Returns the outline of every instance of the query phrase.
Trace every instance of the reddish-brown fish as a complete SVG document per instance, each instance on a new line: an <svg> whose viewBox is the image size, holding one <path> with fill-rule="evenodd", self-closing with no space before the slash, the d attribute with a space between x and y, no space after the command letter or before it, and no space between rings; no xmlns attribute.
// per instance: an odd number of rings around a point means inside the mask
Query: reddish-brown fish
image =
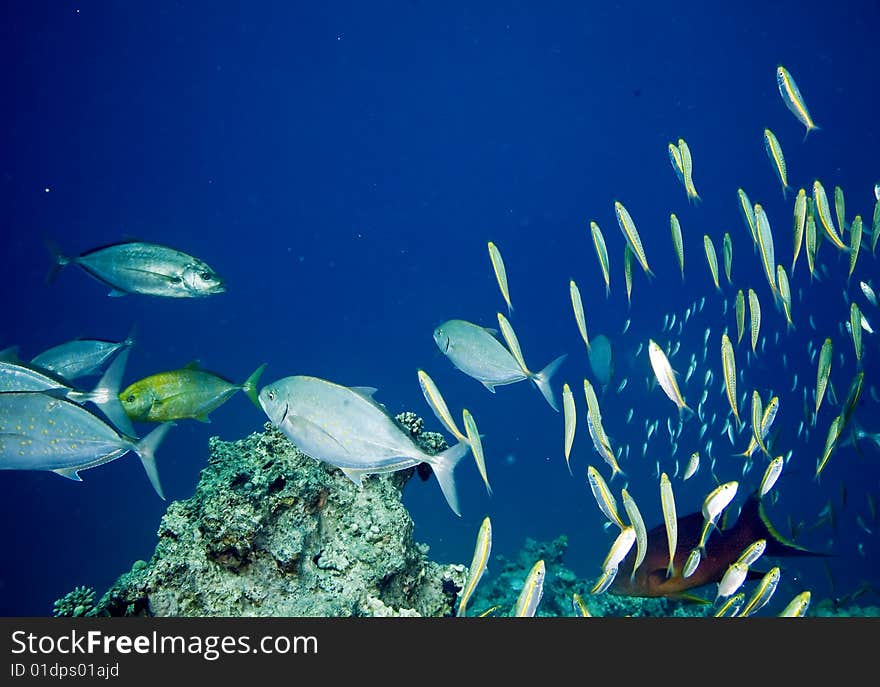
<svg viewBox="0 0 880 687"><path fill-rule="evenodd" d="M674 560L675 574L667 579L669 553L665 526L659 525L648 532L647 555L631 580L631 574L635 557L634 550L621 562L617 576L608 591L613 594L646 597L676 596L695 588L720 581L726 570L750 544L759 539L767 540L766 557L826 555L806 549L782 537L771 524L757 495L753 493L744 505L736 523L727 529L712 532L706 545L706 551L694 573L686 579L680 575L690 551L698 545L704 518L700 511L678 519L678 540Z"/></svg>

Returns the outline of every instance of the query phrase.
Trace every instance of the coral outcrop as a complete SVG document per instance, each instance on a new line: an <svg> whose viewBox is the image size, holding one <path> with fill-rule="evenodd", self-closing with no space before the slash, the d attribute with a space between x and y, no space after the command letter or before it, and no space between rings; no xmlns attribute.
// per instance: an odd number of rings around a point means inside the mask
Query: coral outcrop
<svg viewBox="0 0 880 687"><path fill-rule="evenodd" d="M467 574L466 566L438 564L427 559L428 548L413 541L413 522L401 502L401 489L416 471L412 469L366 477L359 488L338 470L301 453L284 435L267 423L264 430L232 443L211 438L209 460L192 498L171 503L159 524L157 548L149 562L138 561L97 603L88 615L212 616L380 616L397 615L452 616L456 596ZM422 431L422 424L412 413L397 417L431 454L446 443L440 435Z"/></svg>

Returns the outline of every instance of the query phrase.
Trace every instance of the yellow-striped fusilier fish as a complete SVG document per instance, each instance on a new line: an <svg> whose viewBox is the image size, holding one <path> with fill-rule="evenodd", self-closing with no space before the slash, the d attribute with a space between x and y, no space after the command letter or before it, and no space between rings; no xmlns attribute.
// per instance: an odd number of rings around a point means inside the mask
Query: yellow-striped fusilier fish
<svg viewBox="0 0 880 687"><path fill-rule="evenodd" d="M753 614L759 610L769 601L776 589L781 576L780 568L777 566L770 569L759 582L754 591L752 597L748 600L739 613L737 617L747 617Z"/></svg>
<svg viewBox="0 0 880 687"><path fill-rule="evenodd" d="M435 416L447 430L455 437L457 441L466 441L468 437L460 430L459 430L445 401L436 385L430 376L424 370L420 369L417 372L419 383L425 399Z"/></svg>
<svg viewBox="0 0 880 687"><path fill-rule="evenodd" d="M736 389L736 366L733 346L728 336L725 331L722 337L721 351L723 375L727 397L732 411L738 425L742 424L738 413Z"/></svg>
<svg viewBox="0 0 880 687"><path fill-rule="evenodd" d="M787 198L787 194L790 189L787 179L787 169L782 150L777 138L769 128L764 128L764 139L765 149L777 176L781 184L784 198Z"/></svg>
<svg viewBox="0 0 880 687"><path fill-rule="evenodd" d="M701 199L695 188L693 180L693 165L691 155L688 144L682 138L678 138L678 145L684 177L684 181L688 199L690 202L697 203L701 201Z"/></svg>
<svg viewBox="0 0 880 687"><path fill-rule="evenodd" d="M749 231L754 243L757 243L757 232L754 211L754 207L751 203L745 191L741 187L737 191L738 200L741 213L744 221Z"/></svg>
<svg viewBox="0 0 880 687"><path fill-rule="evenodd" d="M798 192L794 203L793 222L793 259L791 269L792 276L802 246L804 233L806 224L806 214L807 208L805 191L802 187Z"/></svg>
<svg viewBox="0 0 880 687"><path fill-rule="evenodd" d="M814 215L808 212L805 223L805 248L808 267L811 282L813 278L815 266L815 261L818 245Z"/></svg>
<svg viewBox="0 0 880 687"><path fill-rule="evenodd" d="M732 238L729 232L725 232L723 239L723 257L725 276L729 284L732 284L732 278L731 274L732 266L732 255L733 251L732 242Z"/></svg>
<svg viewBox="0 0 880 687"><path fill-rule="evenodd" d="M843 250L848 250L848 248L843 242L834 226L827 195L820 181L818 179L813 182L813 197L815 210L819 217L820 222L826 234L837 248Z"/></svg>
<svg viewBox="0 0 880 687"><path fill-rule="evenodd" d="M674 563L677 549L678 525L674 495L671 482L668 477L667 473L663 472L660 477L660 485L661 505L668 549L668 562L665 575L667 579L675 576L675 570Z"/></svg>
<svg viewBox="0 0 880 687"><path fill-rule="evenodd" d="M833 356L833 344L831 338L825 338L818 357L816 390L815 401L815 411L817 415L822 403L828 383Z"/></svg>
<svg viewBox="0 0 880 687"><path fill-rule="evenodd" d="M737 343L740 343L744 333L745 317L745 300L743 290L739 289L736 295L735 304L735 312L737 328Z"/></svg>
<svg viewBox="0 0 880 687"><path fill-rule="evenodd" d="M615 212L619 226L633 254L637 258L645 273L650 277L654 276L648 264L644 250L638 232L630 214L620 201L615 201L614 206Z"/></svg>
<svg viewBox="0 0 880 687"><path fill-rule="evenodd" d="M539 559L534 565L528 574L514 608L514 617L533 617L535 614L543 594L543 585L546 571L544 561Z"/></svg>
<svg viewBox="0 0 880 687"><path fill-rule="evenodd" d="M635 533L636 545L636 556L631 576L634 576L636 571L642 563L647 551L647 530L642 516L636 503L627 490L624 487L621 492L623 505Z"/></svg>
<svg viewBox="0 0 880 687"><path fill-rule="evenodd" d="M675 403L679 411L679 416L684 419L693 415L693 411L686 403L679 389L676 379L676 373L672 368L666 355L656 342L649 340L648 349L650 361L656 378L667 397Z"/></svg>
<svg viewBox="0 0 880 687"><path fill-rule="evenodd" d="M577 592L573 592L573 608L577 617L593 617L582 598Z"/></svg>
<svg viewBox="0 0 880 687"><path fill-rule="evenodd" d="M805 591L796 595L777 617L801 617L805 616L810 604L811 596L811 591Z"/></svg>
<svg viewBox="0 0 880 687"><path fill-rule="evenodd" d="M624 475L611 448L609 440L602 425L601 415L598 405L598 401L592 384L585 377L584 382L584 389L588 407L587 418L587 428L596 451L612 469L612 479L619 474Z"/></svg>
<svg viewBox="0 0 880 687"><path fill-rule="evenodd" d="M762 426L763 410L763 404L758 390L753 390L751 412L752 438L756 441L762 452L766 454L767 450L763 438Z"/></svg>
<svg viewBox="0 0 880 687"><path fill-rule="evenodd" d="M753 289L749 288L748 293L751 336L751 344L752 352L756 354L756 349L758 341L761 323L761 314L760 303L757 295Z"/></svg>
<svg viewBox="0 0 880 687"><path fill-rule="evenodd" d="M595 221L590 221L590 227L592 240L595 248L602 272L606 287L606 298L610 293L610 263L607 249L604 237L599 226Z"/></svg>
<svg viewBox="0 0 880 687"><path fill-rule="evenodd" d="M818 482L821 473L824 469L830 457L837 445L837 442L841 434L844 417L839 415L834 418L829 427L822 455L817 462L817 466L814 479Z"/></svg>
<svg viewBox="0 0 880 687"><path fill-rule="evenodd" d="M568 383L564 383L562 391L564 418L564 455L570 474L573 474L571 469L570 460L570 455L575 435L576 423L576 408L572 392Z"/></svg>
<svg viewBox="0 0 880 687"><path fill-rule="evenodd" d="M576 322L579 332L589 352L591 345L589 339L585 320L585 316L580 292L578 287L574 280L570 280L570 295Z"/></svg>
<svg viewBox="0 0 880 687"><path fill-rule="evenodd" d="M708 234L704 234L704 247L706 256L712 279L716 289L720 292L717 255L712 241Z"/></svg>
<svg viewBox="0 0 880 687"><path fill-rule="evenodd" d="M783 309L787 322L787 328L790 329L794 327L791 311L792 303L789 280L782 264L777 264L777 287L780 298L782 302Z"/></svg>
<svg viewBox="0 0 880 687"><path fill-rule="evenodd" d="M862 238L863 228L862 219L860 215L856 215L852 222L850 232L850 258L849 263L848 280L852 276L858 257Z"/></svg>
<svg viewBox="0 0 880 687"><path fill-rule="evenodd" d="M763 412L760 424L761 439L765 440L777 414L779 405L779 400L778 396L773 396L768 403ZM745 451L734 455L743 457L750 457L759 446L754 436L752 436Z"/></svg>
<svg viewBox="0 0 880 687"><path fill-rule="evenodd" d="M503 297L507 305L509 314L513 313L513 307L511 301L508 284L505 266L500 252L496 245L492 241L488 241L488 247L490 258L497 281Z"/></svg>
<svg viewBox="0 0 880 687"><path fill-rule="evenodd" d="M621 562L631 550L636 540L636 534L633 526L626 526L620 531L612 544L606 557L602 564L602 568L605 573L616 572Z"/></svg>
<svg viewBox="0 0 880 687"><path fill-rule="evenodd" d="M481 437L476 425L474 418L468 409L464 408L462 412L463 421L466 431L466 438L463 440L469 445L479 472L483 480L489 495L492 496L492 489L488 480L484 454Z"/></svg>
<svg viewBox="0 0 880 687"><path fill-rule="evenodd" d="M784 460L783 456L777 456L769 462L761 481L758 492L759 498L763 498L772 488L778 480L784 466Z"/></svg>
<svg viewBox="0 0 880 687"><path fill-rule="evenodd" d="M678 180L686 191L688 191L685 179L684 170L682 162L681 153L679 149L675 143L670 142L668 145L668 151L670 162Z"/></svg>
<svg viewBox="0 0 880 687"><path fill-rule="evenodd" d="M684 279L684 260L683 241L681 229L679 221L675 213L671 213L670 218L670 226L673 245L680 268L682 279Z"/></svg>
<svg viewBox="0 0 880 687"><path fill-rule="evenodd" d="M738 490L738 481L729 481L714 488L705 498L702 507L702 513L704 517L704 525L697 546L700 551L702 558L706 558L706 543L711 529L715 527L721 514L734 498Z"/></svg>
<svg viewBox="0 0 880 687"><path fill-rule="evenodd" d="M621 530L626 526L618 513L616 501L606 482L597 469L590 464L587 469L588 484L600 510L608 521L615 524Z"/></svg>
<svg viewBox="0 0 880 687"><path fill-rule="evenodd" d="M118 395L129 419L146 422L164 422L189 418L208 423L208 415L240 390L244 391L253 403L258 407L257 382L266 364L258 367L243 384L235 384L214 373L200 369L193 363L183 368L154 374L131 384Z"/></svg>
<svg viewBox="0 0 880 687"><path fill-rule="evenodd" d="M468 573L468 577L461 594L457 614L460 618L466 616L467 604L477 585L487 569L487 563L491 551L492 537L492 530L490 518L486 516L483 521L479 530L472 560Z"/></svg>
<svg viewBox="0 0 880 687"><path fill-rule="evenodd" d="M775 281L776 276L775 263L775 255L773 239L768 218L761 204L755 204L754 208L759 251L767 280L775 297L777 291L777 287Z"/></svg>
<svg viewBox="0 0 880 687"><path fill-rule="evenodd" d="M861 363L863 349L862 348L862 314L857 304L854 300L851 304L850 315L850 327L854 348L857 363Z"/></svg>
<svg viewBox="0 0 880 687"><path fill-rule="evenodd" d="M837 226L841 234L843 234L845 230L845 202L842 188L837 184L834 189L835 211L837 222Z"/></svg>
<svg viewBox="0 0 880 687"><path fill-rule="evenodd" d="M629 244L626 242L624 250L624 261L625 283L626 292L628 304L629 306L631 304L632 280L632 258L633 254Z"/></svg>
<svg viewBox="0 0 880 687"><path fill-rule="evenodd" d="M778 65L776 72L777 84L783 101L787 107L806 128L804 139L805 140L810 131L821 129L813 120L808 110L804 100L791 74L782 65Z"/></svg>
<svg viewBox="0 0 880 687"><path fill-rule="evenodd" d="M494 394L496 386L509 384L529 379L534 383L551 407L558 412L558 406L549 382L567 355L561 355L550 363L538 373L532 373L525 371L519 361L495 336L493 331L475 324L462 320L453 319L445 322L434 329L433 336L436 344L442 353L447 356L456 368L479 381ZM504 317L499 313L499 321Z"/></svg>

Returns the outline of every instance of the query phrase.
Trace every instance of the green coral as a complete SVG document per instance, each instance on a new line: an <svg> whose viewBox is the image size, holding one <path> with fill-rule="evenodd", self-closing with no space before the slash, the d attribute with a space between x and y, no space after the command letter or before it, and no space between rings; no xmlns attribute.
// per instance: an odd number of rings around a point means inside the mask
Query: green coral
<svg viewBox="0 0 880 687"><path fill-rule="evenodd" d="M78 586L71 591L54 602L53 615L56 617L82 617L87 615L93 609L94 603L95 591L92 587Z"/></svg>

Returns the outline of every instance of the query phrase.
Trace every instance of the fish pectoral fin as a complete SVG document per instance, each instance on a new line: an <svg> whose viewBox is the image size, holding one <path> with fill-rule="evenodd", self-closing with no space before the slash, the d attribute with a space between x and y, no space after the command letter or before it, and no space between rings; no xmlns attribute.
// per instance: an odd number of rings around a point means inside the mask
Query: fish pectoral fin
<svg viewBox="0 0 880 687"><path fill-rule="evenodd" d="M317 433L322 435L337 445L345 453L351 455L347 447L342 444L339 440L319 425L309 420L299 416L288 415L286 420L297 434L298 432L297 427L303 432ZM345 471L346 469L342 469L347 475L354 470ZM360 483L359 479L351 478L358 484Z"/></svg>
<svg viewBox="0 0 880 687"><path fill-rule="evenodd" d="M200 422L205 423L210 423L212 422L209 416L207 415L202 415L200 416L194 416L193 420L194 419Z"/></svg>
<svg viewBox="0 0 880 687"><path fill-rule="evenodd" d="M82 481L82 479L77 472L82 468L64 468L62 469L56 469L51 471L61 476L74 481Z"/></svg>

